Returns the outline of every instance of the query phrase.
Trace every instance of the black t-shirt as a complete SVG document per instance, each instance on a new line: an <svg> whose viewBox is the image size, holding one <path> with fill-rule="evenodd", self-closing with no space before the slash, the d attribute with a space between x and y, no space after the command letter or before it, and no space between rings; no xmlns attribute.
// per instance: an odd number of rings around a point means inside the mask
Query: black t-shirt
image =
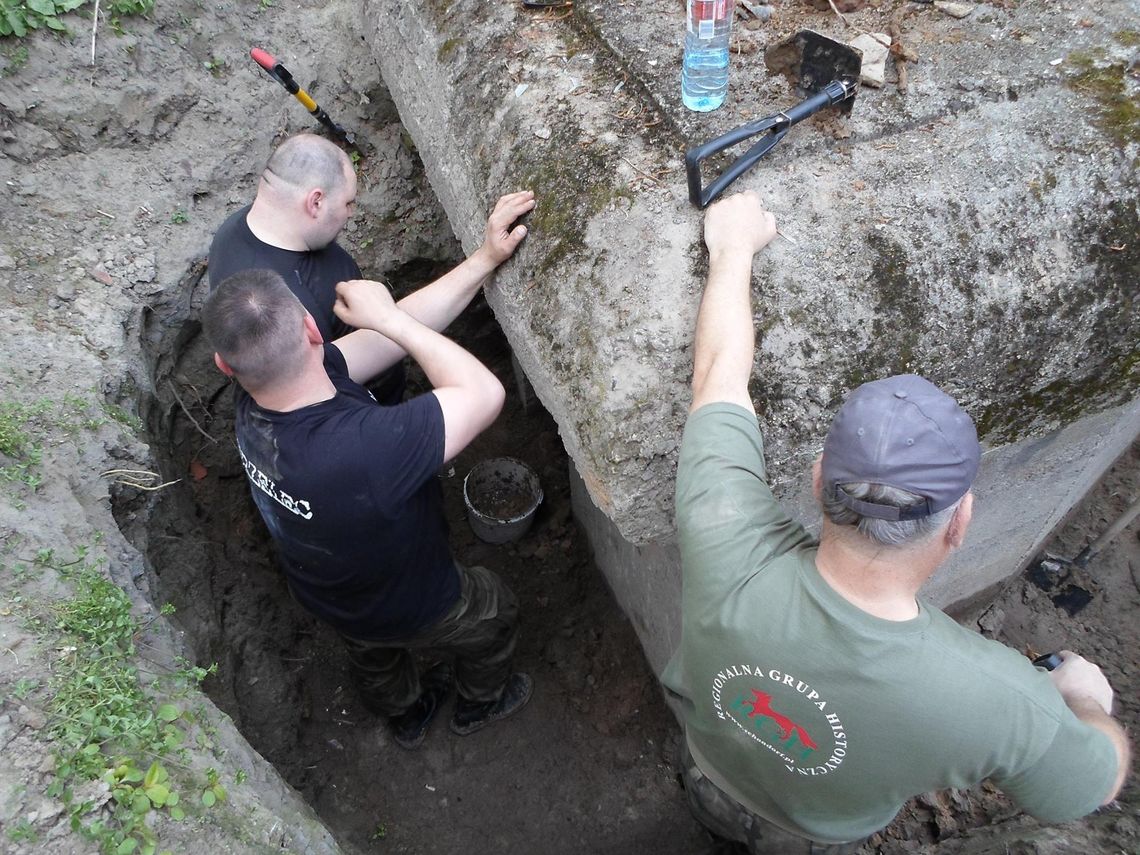
<svg viewBox="0 0 1140 855"><path fill-rule="evenodd" d="M246 218L251 206L246 206L230 216L217 231L211 244L208 260L209 285L211 292L229 276L245 270L268 269L278 273L314 319L325 341L330 342L354 330L335 316L333 309L336 300L335 285L342 281L361 278L361 271L351 255L334 241L320 250L300 251L282 249L263 242L251 232ZM397 404L403 397L406 381L406 373L402 362L398 362L371 382L369 386L378 401L384 404Z"/></svg>
<svg viewBox="0 0 1140 855"><path fill-rule="evenodd" d="M238 386L236 401L236 429L239 449L255 503L280 550L291 590L303 606L341 632L358 638L384 640L404 638L442 619L460 595L459 577L448 544L448 531L437 472L443 461L444 419L437 397L427 393L395 406L380 406L368 391L348 378L345 360L335 345L325 345L325 367L338 392L332 399L285 413L262 409Z"/></svg>
<svg viewBox="0 0 1140 855"><path fill-rule="evenodd" d="M269 269L278 273L312 316L327 343L353 330L333 314L336 284L341 281L361 278L361 271L351 256L335 241L320 250L300 251L282 249L263 242L249 230L246 218L251 206L246 206L229 217L216 232L209 251L208 268L211 291L232 274L251 269Z"/></svg>

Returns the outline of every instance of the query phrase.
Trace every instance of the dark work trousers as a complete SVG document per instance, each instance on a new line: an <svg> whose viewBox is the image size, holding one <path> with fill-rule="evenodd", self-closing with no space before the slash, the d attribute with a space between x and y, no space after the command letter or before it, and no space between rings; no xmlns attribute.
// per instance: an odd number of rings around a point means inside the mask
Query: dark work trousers
<svg viewBox="0 0 1140 855"><path fill-rule="evenodd" d="M496 574L480 566L467 568L457 565L461 581L460 596L450 612L437 623L408 638L382 641L358 639L343 635L355 683L367 708L377 714L390 716L402 713L412 705L423 691L413 652L454 660L457 689L460 696L473 702L489 702L499 699L510 673L517 636L518 603L515 596Z"/></svg>
<svg viewBox="0 0 1140 855"><path fill-rule="evenodd" d="M717 836L743 844L751 855L853 855L866 840L861 840L840 844L819 843L784 830L749 810L710 781L696 765L682 735L678 761L690 810L694 816L704 827Z"/></svg>

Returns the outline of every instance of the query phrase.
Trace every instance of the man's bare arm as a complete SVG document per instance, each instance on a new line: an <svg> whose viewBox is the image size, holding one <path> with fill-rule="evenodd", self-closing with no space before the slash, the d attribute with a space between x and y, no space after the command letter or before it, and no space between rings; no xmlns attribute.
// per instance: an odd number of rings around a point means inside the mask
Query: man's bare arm
<svg viewBox="0 0 1140 855"><path fill-rule="evenodd" d="M397 305L404 311L433 330L442 332L471 301L495 269L512 255L527 233L527 228L521 224L511 230L510 225L536 206L533 191L522 191L502 196L489 216L482 245L462 263L439 279L400 300Z"/></svg>
<svg viewBox="0 0 1140 855"><path fill-rule="evenodd" d="M705 220L705 241L709 250L709 275L698 315L695 343L692 412L706 404L720 401L735 403L752 411L753 407L748 387L754 352L754 335L750 294L752 259L776 235L774 216L763 209L758 196L751 191L720 200L708 209Z"/></svg>
<svg viewBox="0 0 1140 855"><path fill-rule="evenodd" d="M1072 651L1064 650L1060 654L1063 660L1062 665L1050 672L1050 677L1067 705L1082 722L1104 733L1112 743L1117 755L1117 773L1112 788L1101 804L1107 804L1115 799L1122 788L1130 767L1131 751L1127 736L1122 728L1111 716L1113 692L1109 683L1097 666Z"/></svg>
<svg viewBox="0 0 1140 855"><path fill-rule="evenodd" d="M445 431L444 461L452 459L494 420L502 408L505 397L503 386L488 369L466 350L412 317L394 304L388 291L364 279L338 283L335 312L341 320L360 329L356 332L337 341L353 377L358 366L354 364L364 351L354 346L353 337L367 332L380 335L396 343L414 358L427 376L443 412Z"/></svg>
<svg viewBox="0 0 1140 855"><path fill-rule="evenodd" d="M535 206L534 194L530 190L501 196L488 220L483 244L467 259L445 275L400 300L397 305L402 311L434 331L441 332L460 314L499 265L512 255L527 233L526 226L510 227L512 223ZM349 349L354 352L352 379L365 383L406 356L408 351L397 343L373 330L358 329L335 342L342 351ZM375 288L387 289L382 283L372 283Z"/></svg>

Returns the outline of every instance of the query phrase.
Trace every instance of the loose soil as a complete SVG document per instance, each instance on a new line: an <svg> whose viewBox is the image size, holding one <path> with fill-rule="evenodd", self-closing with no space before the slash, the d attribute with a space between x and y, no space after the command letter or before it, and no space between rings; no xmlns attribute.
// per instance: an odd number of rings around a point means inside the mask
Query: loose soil
<svg viewBox="0 0 1140 855"><path fill-rule="evenodd" d="M114 519L146 560L145 567L125 551L113 573L158 603L170 601L196 661L220 666L204 689L250 741L315 808L348 852L703 853L715 847L689 816L670 762L677 732L630 627L609 594L570 511L567 463L556 426L532 401L526 409L515 387L507 346L484 302L471 306L454 334L497 372L511 391L504 415L441 475L457 558L500 572L521 598L523 626L517 665L535 676L535 698L517 717L462 740L438 723L418 752L401 752L355 699L336 637L290 602L232 446L227 385L213 369L195 317L205 290L202 260L210 235L226 214L250 199L260 164L280 135L308 127L306 115L244 57L251 43L271 49L341 122L360 129L371 145L361 167L360 215L343 238L369 274L388 276L407 289L454 263L460 253L388 99L347 2L289 4L160 2L151 20L124 19L122 35L100 27L97 68L88 68L89 22L76 18L70 38L32 38L26 57L5 43L0 95L1 169L11 210L0 250L1 289L8 308L38 331L40 353L4 343L5 396L61 398L83 372L54 355L53 337L79 338L87 357L107 365L98 394L139 416L163 481L183 480L155 494L123 486L112 491ZM1071 647L1102 665L1117 690L1121 719L1136 730L1140 545L1135 522L1070 585L1091 595L1086 607L1070 615L1053 597L1023 577L1012 579L991 607L966 618L1003 641L1030 652ZM1138 851L1137 788L1131 784L1117 806L1062 828L1041 828L990 789L924 795L863 849L865 853L1109 853ZM526 461L539 474L545 495L531 531L517 543L495 546L476 539L466 522L461 479L479 460L507 455ZM1132 447L1049 547L1072 557L1140 491L1140 446ZM3 817L26 816L51 774L20 741L6 737L5 763L28 772L23 796L13 787ZM27 718L9 691L14 674L46 681L51 667L47 655L14 665L2 656L4 733ZM23 511L23 532L48 531L78 496L41 489ZM129 465L136 447L93 438L79 456L91 468ZM90 851L81 843L38 846L3 836L10 851ZM64 828L67 820L49 807L33 812L43 835ZM49 455L45 475L62 486L83 483ZM104 327L125 329L129 353L115 353ZM76 544L90 540L90 530L67 530Z"/></svg>

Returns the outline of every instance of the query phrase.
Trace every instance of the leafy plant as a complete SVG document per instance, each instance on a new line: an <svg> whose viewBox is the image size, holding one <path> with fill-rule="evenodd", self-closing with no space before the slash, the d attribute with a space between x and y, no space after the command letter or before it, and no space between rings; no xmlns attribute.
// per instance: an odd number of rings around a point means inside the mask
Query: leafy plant
<svg viewBox="0 0 1140 855"><path fill-rule="evenodd" d="M29 31L44 27L58 31L65 31L66 27L58 16L79 8L85 4L88 0L0 0L0 36L15 36L21 38L27 35Z"/></svg>
<svg viewBox="0 0 1140 855"><path fill-rule="evenodd" d="M49 562L74 584L75 595L55 608L56 624L63 643L53 682L49 729L56 755L55 777L46 794L69 804L72 829L98 842L104 853L151 855L157 850L157 837L147 817L154 811L162 811L176 822L186 817L168 767L185 759L182 746L193 718L171 702L157 703L142 688L134 661L135 639L143 628L132 613L129 597L99 572L99 562L89 562L83 549L76 561L61 563L51 550L41 550L36 560ZM106 808L89 820L90 804L71 800L75 783L101 778L110 788L111 798ZM194 686L214 669L181 667L158 675L155 686L180 688ZM219 786L215 777L207 776L206 790Z"/></svg>
<svg viewBox="0 0 1140 855"><path fill-rule="evenodd" d="M29 32L44 27L61 33L67 30L60 16L87 5L91 0L0 0L0 36L25 37ZM146 15L153 9L154 0L112 0L108 5L112 15Z"/></svg>
<svg viewBox="0 0 1140 855"><path fill-rule="evenodd" d="M177 209L171 214L170 221L173 224L185 224L189 222L189 215L184 209Z"/></svg>
<svg viewBox="0 0 1140 855"><path fill-rule="evenodd" d="M225 788L219 781L219 776L216 769L211 768L206 771L207 781L207 786L203 790L201 796L202 803L207 807L212 807L215 803L225 800L227 794Z"/></svg>
<svg viewBox="0 0 1140 855"><path fill-rule="evenodd" d="M19 700L25 700L39 685L38 681L28 678L21 678L13 684L11 689L12 695Z"/></svg>
<svg viewBox="0 0 1140 855"><path fill-rule="evenodd" d="M37 834L31 822L26 819L21 819L10 826L7 830L7 837L14 842L35 842L37 839Z"/></svg>

